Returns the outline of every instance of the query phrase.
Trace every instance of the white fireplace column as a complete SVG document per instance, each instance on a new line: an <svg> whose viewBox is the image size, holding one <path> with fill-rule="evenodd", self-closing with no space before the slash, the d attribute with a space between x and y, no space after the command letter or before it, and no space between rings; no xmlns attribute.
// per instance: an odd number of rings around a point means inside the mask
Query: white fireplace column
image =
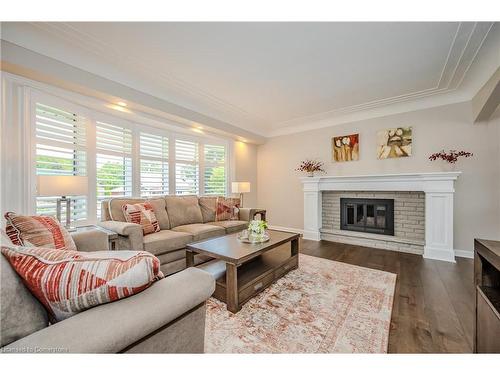
<svg viewBox="0 0 500 375"><path fill-rule="evenodd" d="M322 224L322 199L321 192L319 189L319 177L309 177L305 180L303 180L304 202L304 227L303 238L318 241L320 240L320 231Z"/></svg>
<svg viewBox="0 0 500 375"><path fill-rule="evenodd" d="M455 255L453 245L453 214L454 182L462 172L395 174L355 176L338 176L306 177L302 178L304 197L304 238L317 241L321 240L322 214L322 191L423 191L425 195L425 236L424 257L451 262L455 262Z"/></svg>
<svg viewBox="0 0 500 375"><path fill-rule="evenodd" d="M443 260L451 262L455 262L455 255L453 243L453 239L454 233L453 229L454 223L453 213L454 205L454 179L452 180L430 181L425 183L424 191L425 193L425 235L424 258Z"/></svg>

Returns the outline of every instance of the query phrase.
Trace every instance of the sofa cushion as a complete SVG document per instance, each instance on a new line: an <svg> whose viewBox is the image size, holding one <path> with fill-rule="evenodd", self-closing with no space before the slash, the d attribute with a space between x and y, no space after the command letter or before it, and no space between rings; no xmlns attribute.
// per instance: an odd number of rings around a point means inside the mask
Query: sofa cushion
<svg viewBox="0 0 500 375"><path fill-rule="evenodd" d="M203 220L204 223L211 222L215 221L217 202L217 196L203 196L199 198L199 204L201 209Z"/></svg>
<svg viewBox="0 0 500 375"><path fill-rule="evenodd" d="M167 276L178 272L183 270L187 268L186 265L186 259L182 258L171 262L161 264L160 268L163 274ZM194 258L194 265L197 266L213 259L207 256L200 254L196 254Z"/></svg>
<svg viewBox="0 0 500 375"><path fill-rule="evenodd" d="M226 231L226 233L233 233L241 231L248 228L248 222L239 220L228 220L226 221L220 221L207 223L207 224L219 226L223 227Z"/></svg>
<svg viewBox="0 0 500 375"><path fill-rule="evenodd" d="M169 216L171 229L185 224L202 223L203 219L197 196L167 196L165 198L168 216Z"/></svg>
<svg viewBox="0 0 500 375"><path fill-rule="evenodd" d="M6 257L11 265L21 277L34 296L45 306L52 321L61 321L92 307L105 303L121 299L140 292L150 286L155 281L164 277L160 270L160 261L151 254L143 251L109 251L83 252L11 246L2 246L1 251Z"/></svg>
<svg viewBox="0 0 500 375"><path fill-rule="evenodd" d="M160 197L162 198L152 198L148 199L148 201L151 205L152 206L159 224L160 228L160 230L165 230L170 229L170 221L167 212L166 207L166 203L164 197Z"/></svg>
<svg viewBox="0 0 500 375"><path fill-rule="evenodd" d="M144 235L160 231L159 223L154 212L153 206L147 200L146 202L133 204L125 204L122 206L123 212L127 222L135 223L141 225Z"/></svg>
<svg viewBox="0 0 500 375"><path fill-rule="evenodd" d="M178 226L172 229L173 231L182 232L188 233L192 235L194 241L200 241L209 238L223 235L226 233L224 228L219 226L204 224L188 224L184 225Z"/></svg>
<svg viewBox="0 0 500 375"><path fill-rule="evenodd" d="M114 198L110 199L109 204L109 215L111 220L115 221L126 222L126 219L124 215L122 207L126 204L131 204L142 203L146 201L146 199L140 198L125 198L122 197L118 198Z"/></svg>
<svg viewBox="0 0 500 375"><path fill-rule="evenodd" d="M66 250L77 251L76 246L70 234L55 218L48 216L28 216L18 215L12 212L8 212L4 215L7 222L6 232L13 244L16 245L30 247L42 247L60 250Z"/></svg>
<svg viewBox="0 0 500 375"><path fill-rule="evenodd" d="M162 230L162 231L146 235L143 239L144 246L144 250L148 251L154 255L161 254L177 250L184 249L187 244L193 241L193 237L191 234L177 231L169 230Z"/></svg>
<svg viewBox="0 0 500 375"><path fill-rule="evenodd" d="M178 250L166 253L159 255L156 257L160 260L160 264L163 265L169 263L175 262L179 260L186 260L186 251L187 250L183 249L182 250ZM200 254L196 254L195 257L195 265L203 262L213 258ZM196 263L196 259L198 259L198 263Z"/></svg>
<svg viewBox="0 0 500 375"><path fill-rule="evenodd" d="M181 259L185 259L186 255L186 250L184 249L180 249L182 250L176 250L161 254L156 255L159 260L161 265L175 261Z"/></svg>
<svg viewBox="0 0 500 375"><path fill-rule="evenodd" d="M143 203L147 201L150 203L153 208L156 217L158 221L159 226L161 230L166 229L170 229L170 224L168 215L166 209L165 201L163 197L153 198L148 199L140 198L112 198L109 202L109 218L114 221L127 222L122 209L123 205L128 204L132 204Z"/></svg>
<svg viewBox="0 0 500 375"><path fill-rule="evenodd" d="M239 208L241 203L239 198L233 198L217 197L217 205L215 221L235 220L239 220Z"/></svg>
<svg viewBox="0 0 500 375"><path fill-rule="evenodd" d="M9 263L5 256L0 255L0 324L0 348L10 343L18 340L48 326L48 317L46 311L41 303L35 298L24 284L22 280Z"/></svg>

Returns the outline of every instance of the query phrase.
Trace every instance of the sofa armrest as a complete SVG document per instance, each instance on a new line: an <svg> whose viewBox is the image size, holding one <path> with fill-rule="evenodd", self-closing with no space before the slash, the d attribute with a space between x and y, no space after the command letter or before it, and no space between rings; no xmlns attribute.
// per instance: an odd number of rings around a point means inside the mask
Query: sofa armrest
<svg viewBox="0 0 500 375"><path fill-rule="evenodd" d="M240 208L239 211L239 219L243 221L248 221L253 220L254 217L256 212L261 211L263 211L263 209L257 208Z"/></svg>
<svg viewBox="0 0 500 375"><path fill-rule="evenodd" d="M76 232L70 233L74 241L78 251L83 251L87 252L94 251L109 250L108 234L96 229L83 232Z"/></svg>
<svg viewBox="0 0 500 375"><path fill-rule="evenodd" d="M208 273L196 268L190 268L158 281L142 292L127 298L92 308L34 333L12 343L2 348L2 352L34 352L48 350L55 352L86 353L112 353L119 352L166 325L190 310L203 303L211 296L215 288L215 279Z"/></svg>
<svg viewBox="0 0 500 375"><path fill-rule="evenodd" d="M133 223L124 222L116 221L101 221L97 225L109 230L116 232L120 236L127 237L129 242L128 246L131 247L126 250L143 250L143 233L141 225Z"/></svg>

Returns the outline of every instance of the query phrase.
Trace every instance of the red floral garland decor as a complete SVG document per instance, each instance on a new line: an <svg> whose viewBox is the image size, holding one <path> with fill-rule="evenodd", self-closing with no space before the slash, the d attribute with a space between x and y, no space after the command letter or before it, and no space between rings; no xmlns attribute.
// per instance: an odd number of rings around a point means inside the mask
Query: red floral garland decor
<svg viewBox="0 0 500 375"><path fill-rule="evenodd" d="M305 160L301 162L301 164L294 170L298 171L311 173L316 172L326 172L323 168L323 162L316 161L314 160Z"/></svg>
<svg viewBox="0 0 500 375"><path fill-rule="evenodd" d="M450 152L446 152L443 150L441 151L433 154L429 156L429 160L434 161L438 159L440 159L445 161L451 164L455 164L461 156L462 157L468 158L473 156L473 153L461 150L462 151L452 150L448 151Z"/></svg>

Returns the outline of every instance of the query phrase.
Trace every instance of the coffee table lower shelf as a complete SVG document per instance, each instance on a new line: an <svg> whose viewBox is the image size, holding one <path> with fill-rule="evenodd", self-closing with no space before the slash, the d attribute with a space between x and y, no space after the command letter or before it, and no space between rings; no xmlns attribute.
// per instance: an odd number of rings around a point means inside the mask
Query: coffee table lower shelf
<svg viewBox="0 0 500 375"><path fill-rule="evenodd" d="M236 268L237 276L237 302L236 306L231 306L227 301L226 262L221 260L214 260L198 267L206 270L218 276L213 297L227 304L229 311L236 313L250 299L258 294L267 287L290 271L298 268L298 254L291 255L290 245L284 245L263 254Z"/></svg>

